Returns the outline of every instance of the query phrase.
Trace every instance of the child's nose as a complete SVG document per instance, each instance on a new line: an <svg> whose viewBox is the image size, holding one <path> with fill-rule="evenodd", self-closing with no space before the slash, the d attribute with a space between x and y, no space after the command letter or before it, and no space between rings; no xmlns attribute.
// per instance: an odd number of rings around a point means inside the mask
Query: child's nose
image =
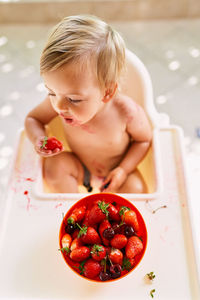
<svg viewBox="0 0 200 300"><path fill-rule="evenodd" d="M56 105L57 103L57 108L60 110L66 110L68 106L67 103L66 99L64 97L58 96L57 97L57 101Z"/></svg>

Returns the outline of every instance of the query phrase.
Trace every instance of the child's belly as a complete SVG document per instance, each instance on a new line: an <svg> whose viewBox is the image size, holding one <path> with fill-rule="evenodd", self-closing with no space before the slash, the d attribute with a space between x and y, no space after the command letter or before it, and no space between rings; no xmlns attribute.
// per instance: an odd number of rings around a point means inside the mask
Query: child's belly
<svg viewBox="0 0 200 300"><path fill-rule="evenodd" d="M111 137L105 136L98 136L90 134L88 135L83 133L78 138L78 131L76 135L67 134L67 140L72 152L74 152L83 164L89 169L91 173L97 176L107 176L108 172L112 169L118 165L123 158L128 148L130 143L130 139L127 133L120 134L116 135L114 133Z"/></svg>

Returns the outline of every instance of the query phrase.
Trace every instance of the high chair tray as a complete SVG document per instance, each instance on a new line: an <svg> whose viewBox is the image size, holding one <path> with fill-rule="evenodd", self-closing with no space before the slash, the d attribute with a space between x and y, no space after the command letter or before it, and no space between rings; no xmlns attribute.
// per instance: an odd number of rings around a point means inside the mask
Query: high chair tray
<svg viewBox="0 0 200 300"><path fill-rule="evenodd" d="M37 175L36 168L37 162L33 157L31 148L27 148L27 155L23 159L19 156L21 143L18 147L12 170L12 174L7 192L2 201L3 204L0 211L0 299L39 299L57 300L62 299L76 300L81 299L93 300L108 299L124 299L129 300L151 299L150 291L155 289L154 298L163 300L168 299L180 300L200 299L198 271L198 251L190 210L190 198L188 193L182 142L182 133L178 127L169 127L158 130L158 138L160 149L160 172L163 177L163 192L153 200L138 199L133 201L134 205L139 209L146 223L148 235L147 250L142 260L135 270L126 277L114 282L93 283L79 277L66 266L58 249L59 245L58 239L59 229L62 219L62 213L68 210L75 200L39 200L31 191ZM153 271L156 276L152 283L147 282L144 277L148 273Z"/></svg>

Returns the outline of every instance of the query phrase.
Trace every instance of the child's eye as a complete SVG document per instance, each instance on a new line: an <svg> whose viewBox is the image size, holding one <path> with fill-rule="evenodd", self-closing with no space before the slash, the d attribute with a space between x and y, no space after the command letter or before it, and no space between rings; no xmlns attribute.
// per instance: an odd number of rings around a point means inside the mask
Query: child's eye
<svg viewBox="0 0 200 300"><path fill-rule="evenodd" d="M48 93L48 94L48 95L53 97L57 95L50 93Z"/></svg>
<svg viewBox="0 0 200 300"><path fill-rule="evenodd" d="M68 98L68 100L72 103L78 103L82 101L83 100L77 99L76 100L74 99Z"/></svg>

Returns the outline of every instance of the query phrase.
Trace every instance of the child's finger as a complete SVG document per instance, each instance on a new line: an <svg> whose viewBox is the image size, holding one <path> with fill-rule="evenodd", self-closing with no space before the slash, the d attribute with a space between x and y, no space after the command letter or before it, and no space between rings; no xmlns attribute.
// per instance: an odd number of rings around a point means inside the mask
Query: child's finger
<svg viewBox="0 0 200 300"><path fill-rule="evenodd" d="M109 186L111 182L111 181L112 180L108 181L105 183L104 181L104 183L100 189L101 192L105 191Z"/></svg>

